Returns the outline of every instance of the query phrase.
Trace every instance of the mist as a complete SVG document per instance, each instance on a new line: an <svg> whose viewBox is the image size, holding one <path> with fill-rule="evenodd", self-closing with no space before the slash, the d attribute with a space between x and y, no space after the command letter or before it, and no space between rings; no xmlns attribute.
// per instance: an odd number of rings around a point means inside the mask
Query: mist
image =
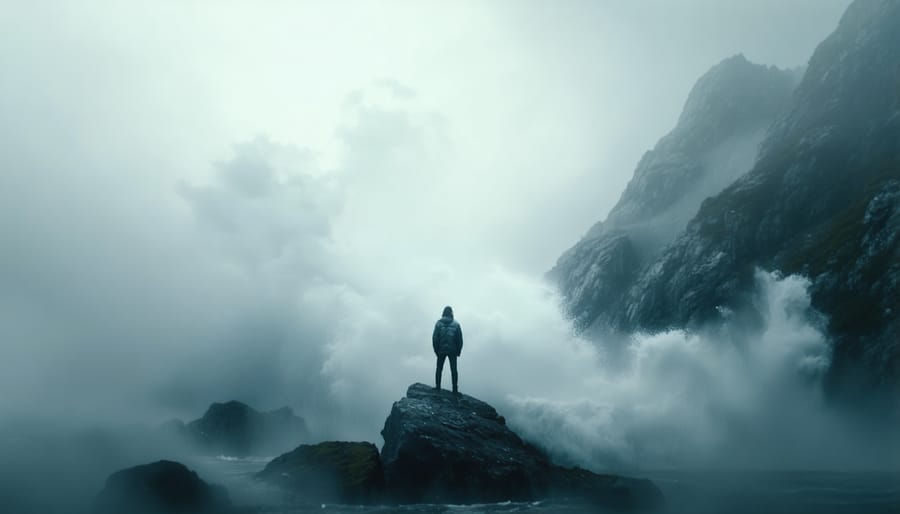
<svg viewBox="0 0 900 514"><path fill-rule="evenodd" d="M496 405L518 431L562 461L598 470L688 466L785 467L884 467L897 462L898 444L885 433L865 443L869 428L848 423L824 404L820 381L830 355L820 315L811 310L804 277L756 275L760 324L730 323L704 333L635 334L625 340L596 340L575 333L554 289L542 279L557 257L613 206L642 153L673 127L692 82L714 63L740 51L756 62L788 67L803 65L849 1L756 2L741 6L698 0L634 6L611 2L569 3L556 9L539 2L457 3L160 3L126 6L112 3L5 5L0 25L8 42L0 48L6 76L0 85L0 242L0 424L8 457L31 426L48 423L60 432L155 425L173 417L193 420L212 402L238 399L263 410L289 405L307 420L314 438L381 441L379 431L390 408L412 382L431 382L434 363L428 339L443 305L452 305L466 336L460 367L460 389ZM98 478L156 449L109 449L114 458L97 460ZM87 453L59 466L63 478Z"/></svg>
<svg viewBox="0 0 900 514"><path fill-rule="evenodd" d="M635 466L665 468L673 466L810 469L867 469L896 462L898 443L886 427L868 427L829 407L822 393L821 381L831 358L823 317L810 307L807 280L796 275L785 277L757 270L755 300L761 323L753 330L739 313L724 312L727 321L715 329L693 333L673 331L651 335L635 334L626 341L624 355L611 355L606 359L601 345L599 370L569 394L570 401L555 402L532 398L512 398L518 408L512 421L538 441L556 441L550 450L567 457L574 464L590 467L631 469ZM603 360L616 364L603 366Z"/></svg>

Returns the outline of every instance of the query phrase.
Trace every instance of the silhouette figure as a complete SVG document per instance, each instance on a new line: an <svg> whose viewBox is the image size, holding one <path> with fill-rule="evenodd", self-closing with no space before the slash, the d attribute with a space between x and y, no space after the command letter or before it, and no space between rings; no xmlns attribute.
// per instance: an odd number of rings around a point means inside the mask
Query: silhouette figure
<svg viewBox="0 0 900 514"><path fill-rule="evenodd" d="M452 380L453 392L458 394L458 382L457 359L461 354L463 339L460 324L454 320L452 308L448 306L443 309L442 317L436 322L432 336L433 347L437 360L435 380L435 389L441 390L442 373L445 360L449 358Z"/></svg>

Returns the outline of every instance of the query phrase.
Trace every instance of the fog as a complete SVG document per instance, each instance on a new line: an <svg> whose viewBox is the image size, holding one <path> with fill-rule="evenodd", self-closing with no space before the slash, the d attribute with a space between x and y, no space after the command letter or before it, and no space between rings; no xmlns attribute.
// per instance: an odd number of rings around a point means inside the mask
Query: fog
<svg viewBox="0 0 900 514"><path fill-rule="evenodd" d="M677 466L718 466L757 469L784 466L803 469L836 469L865 468L894 459L898 448L881 445L889 435L888 430L868 432L827 406L822 395L821 380L830 363L830 348L824 333L824 319L810 307L807 280L797 276L784 277L757 271L755 301L763 318L761 329L749 331L737 313L723 313L728 321L713 331L690 334L680 331L634 336L628 341L624 357L615 356L616 365L603 368L570 393L571 401L555 402L530 398L514 398L516 417L510 421L537 440L545 441L556 454L568 456L572 463L590 467ZM863 433L878 437L878 444L862 441Z"/></svg>
<svg viewBox="0 0 900 514"><path fill-rule="evenodd" d="M758 295L766 324L752 335L727 326L714 333L637 335L626 341L591 341L574 334L543 274L561 253L611 209L642 153L673 127L693 81L719 60L742 51L750 60L785 67L805 64L816 44L832 30L848 1L650 2L517 2L393 3L341 2L8 3L2 10L0 113L0 420L5 427L40 422L60 427L151 425L172 417L195 419L210 402L238 399L263 410L289 404L305 417L316 439L360 439L382 444L378 432L392 405L412 382L431 382L434 362L428 338L443 305L452 305L465 333L460 389L496 405L515 428L565 461L600 469L701 465L832 467L844 463L860 436L823 406L817 381L830 356L818 316L810 311L803 277L758 276ZM626 348L625 359L610 360L607 348ZM817 451L822 441L838 442L832 452Z"/></svg>

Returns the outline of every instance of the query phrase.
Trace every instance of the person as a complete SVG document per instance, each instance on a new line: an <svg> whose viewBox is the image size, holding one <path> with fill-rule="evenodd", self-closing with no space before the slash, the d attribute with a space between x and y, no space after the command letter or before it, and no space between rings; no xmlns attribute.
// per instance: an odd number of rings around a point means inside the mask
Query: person
<svg viewBox="0 0 900 514"><path fill-rule="evenodd" d="M442 316L435 324L432 340L433 348L437 358L435 381L435 390L441 390L442 373L445 360L449 359L451 372L453 393L458 393L458 380L457 359L461 354L463 339L461 328L458 322L454 320L453 310L449 305L443 309Z"/></svg>

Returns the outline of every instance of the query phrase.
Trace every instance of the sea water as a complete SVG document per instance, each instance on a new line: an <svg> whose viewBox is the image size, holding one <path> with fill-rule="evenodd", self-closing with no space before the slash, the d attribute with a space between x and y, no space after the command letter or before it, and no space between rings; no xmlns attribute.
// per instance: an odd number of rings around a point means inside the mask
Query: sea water
<svg viewBox="0 0 900 514"><path fill-rule="evenodd" d="M715 470L687 470L635 471L623 474L653 480L662 491L666 499L664 513L679 514L760 514L764 513L805 514L900 514L900 471L868 471L740 470L719 469ZM253 512L276 514L296 514L313 512L362 514L388 512L421 513L490 513L523 512L531 513L582 512L584 507L575 503L563 501L507 502L467 505L432 504L367 506L331 504L293 504L275 489L253 479L253 475L264 467L269 458L238 459L221 456L216 458L202 458L189 463L206 479L227 486L236 505L253 506Z"/></svg>

